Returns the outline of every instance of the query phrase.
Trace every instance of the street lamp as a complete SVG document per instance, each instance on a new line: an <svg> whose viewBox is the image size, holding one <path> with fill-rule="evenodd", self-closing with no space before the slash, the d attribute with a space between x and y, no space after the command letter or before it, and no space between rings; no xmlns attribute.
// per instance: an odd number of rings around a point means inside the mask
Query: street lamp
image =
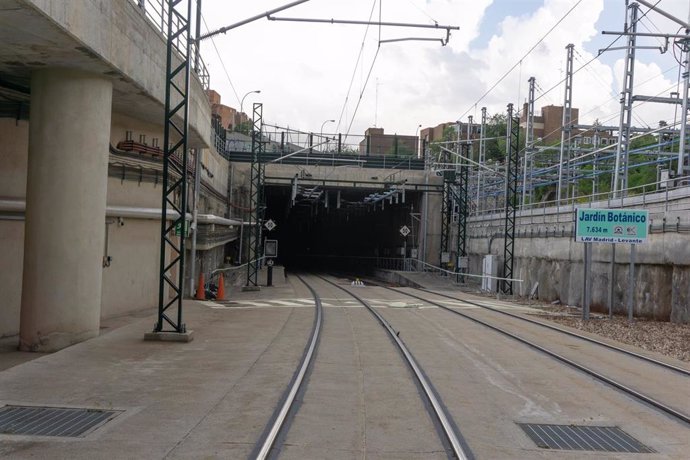
<svg viewBox="0 0 690 460"><path fill-rule="evenodd" d="M243 110L243 104L244 100L249 94L256 93L258 94L261 93L261 90L254 90L248 92L242 97L240 107L240 113L244 113Z"/></svg>
<svg viewBox="0 0 690 460"><path fill-rule="evenodd" d="M321 140L323 137L323 129L326 123L335 123L335 120L333 119L329 119L331 120L327 120L322 123L320 130L319 142L321 142Z"/></svg>
<svg viewBox="0 0 690 460"><path fill-rule="evenodd" d="M336 121L333 119L329 120L327 120L322 123L320 131L320 137L324 136L323 135L323 129L326 123L330 123L329 122L333 123Z"/></svg>

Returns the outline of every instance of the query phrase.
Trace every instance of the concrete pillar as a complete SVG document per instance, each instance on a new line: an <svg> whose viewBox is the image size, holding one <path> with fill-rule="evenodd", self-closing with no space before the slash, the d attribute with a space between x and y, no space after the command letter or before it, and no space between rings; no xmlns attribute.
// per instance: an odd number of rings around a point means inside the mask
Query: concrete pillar
<svg viewBox="0 0 690 460"><path fill-rule="evenodd" d="M102 276L102 259L104 247L107 173L112 105L112 82L100 76L72 70L46 69L32 74L27 186L22 298L20 320L20 349L27 351L55 351L99 334Z"/></svg>

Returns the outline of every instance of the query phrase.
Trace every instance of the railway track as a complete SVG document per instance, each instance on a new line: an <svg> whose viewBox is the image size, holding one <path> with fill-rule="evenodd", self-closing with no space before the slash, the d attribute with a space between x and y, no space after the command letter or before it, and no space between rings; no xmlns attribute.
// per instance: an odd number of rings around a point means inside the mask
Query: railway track
<svg viewBox="0 0 690 460"><path fill-rule="evenodd" d="M342 291L365 307L384 329L402 357L420 391L423 402L436 426L444 450L449 458L468 459L475 458L458 431L454 422L422 369L392 326L364 299L355 293L321 276L314 277ZM251 456L257 459L264 459L277 453L280 441L290 429L290 421L297 411L296 402L306 389L305 381L309 378L313 365L314 357L321 340L328 340L320 335L324 316L321 298L314 286L303 278L298 276L301 282L305 284L314 298L316 312L314 323L309 341L299 365L274 414L264 431Z"/></svg>
<svg viewBox="0 0 690 460"><path fill-rule="evenodd" d="M505 328L447 306L426 296L422 296L385 286L379 286L385 289L416 299L488 328L502 335L517 341L539 352L547 355L569 366L617 389L630 397L653 407L664 414L685 424L690 425L690 415L672 406L633 388L619 381L552 350L533 341L527 339ZM686 376L686 372L678 372L684 369L674 366L664 366L665 363L645 357L610 345L610 350L623 355L641 359L654 366L662 366L673 372ZM589 339L554 326L553 330L585 340ZM427 294L431 294L453 299L458 301L465 302L465 300L424 290ZM507 313L488 307L487 310L497 313ZM551 326L535 321L536 325L551 328ZM608 345L592 339L593 343L603 346ZM513 318L524 319L516 315L507 314ZM468 301L471 305L482 306Z"/></svg>
<svg viewBox="0 0 690 460"><path fill-rule="evenodd" d="M573 337L633 357L663 368L682 374L686 376L690 376L690 370L631 351L590 337L549 324L502 310L493 307L469 300L456 297L427 289L419 288L413 288L417 290L442 297L476 306L486 310L516 319Z"/></svg>

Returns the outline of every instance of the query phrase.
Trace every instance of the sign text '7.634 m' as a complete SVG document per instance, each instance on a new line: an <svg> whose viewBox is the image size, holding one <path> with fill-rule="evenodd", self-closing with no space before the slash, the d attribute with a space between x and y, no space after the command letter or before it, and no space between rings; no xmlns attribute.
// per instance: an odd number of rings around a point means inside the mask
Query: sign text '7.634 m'
<svg viewBox="0 0 690 460"><path fill-rule="evenodd" d="M603 209L583 208L577 208L575 241L589 243L593 242L608 243L619 243L638 244L646 242L648 231L648 210Z"/></svg>

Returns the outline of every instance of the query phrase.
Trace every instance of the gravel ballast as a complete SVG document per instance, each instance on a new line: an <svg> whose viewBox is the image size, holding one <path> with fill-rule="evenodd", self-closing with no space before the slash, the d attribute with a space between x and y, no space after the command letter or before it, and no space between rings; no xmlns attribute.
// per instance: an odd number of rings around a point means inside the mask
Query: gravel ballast
<svg viewBox="0 0 690 460"><path fill-rule="evenodd" d="M638 347L690 363L690 325L635 319L631 324L626 318L618 317L611 319L604 317L596 317L587 321L571 316L549 315L545 316L539 315L541 317L562 325L599 335L608 339Z"/></svg>

